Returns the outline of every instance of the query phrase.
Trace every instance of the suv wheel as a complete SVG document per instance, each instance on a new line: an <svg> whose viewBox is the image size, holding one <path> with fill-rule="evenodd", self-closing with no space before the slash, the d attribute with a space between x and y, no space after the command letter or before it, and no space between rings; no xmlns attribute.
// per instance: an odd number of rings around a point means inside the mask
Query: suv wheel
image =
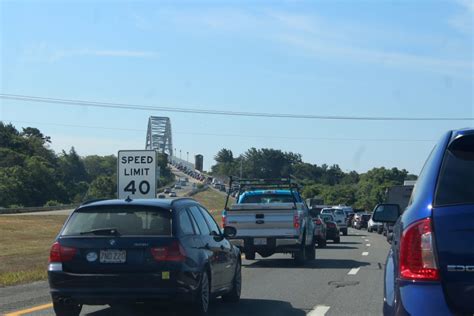
<svg viewBox="0 0 474 316"><path fill-rule="evenodd" d="M346 236L348 235L348 231L347 228L343 230L343 235Z"/></svg>
<svg viewBox="0 0 474 316"><path fill-rule="evenodd" d="M315 239L314 237L310 245L308 246L306 246L305 254L306 256L306 260L311 261L315 260L316 258L316 244Z"/></svg>
<svg viewBox="0 0 474 316"><path fill-rule="evenodd" d="M226 302L230 302L235 303L239 302L241 294L242 277L241 272L241 267L240 260L237 264L236 271L234 277L232 286L232 290L228 293L222 296L223 301Z"/></svg>
<svg viewBox="0 0 474 316"><path fill-rule="evenodd" d="M80 313L82 309L82 305L78 304L69 304L57 302L53 302L53 307L54 311L57 316L78 316Z"/></svg>
<svg viewBox="0 0 474 316"><path fill-rule="evenodd" d="M197 312L198 315L207 315L209 307L210 297L210 288L208 275L206 271L205 271L202 276L201 283L197 292L197 294L195 298L194 307Z"/></svg>
<svg viewBox="0 0 474 316"><path fill-rule="evenodd" d="M335 240L334 238L334 243L340 243L340 238L338 235Z"/></svg>
<svg viewBox="0 0 474 316"><path fill-rule="evenodd" d="M304 243L306 237L304 235L303 238L303 243L300 247L300 250L294 253L294 259L296 264L299 265L303 265L305 261L306 257L306 247Z"/></svg>
<svg viewBox="0 0 474 316"><path fill-rule="evenodd" d="M320 239L318 243L318 247L321 248L322 248L326 247L327 243L327 239Z"/></svg>

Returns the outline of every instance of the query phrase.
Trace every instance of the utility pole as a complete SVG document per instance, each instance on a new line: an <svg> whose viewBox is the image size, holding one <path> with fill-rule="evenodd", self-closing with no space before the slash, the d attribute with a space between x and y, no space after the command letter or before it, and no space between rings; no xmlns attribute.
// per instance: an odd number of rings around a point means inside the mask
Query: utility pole
<svg viewBox="0 0 474 316"><path fill-rule="evenodd" d="M180 160L182 160L182 154L181 156L182 150L180 149L179 153L180 151Z"/></svg>
<svg viewBox="0 0 474 316"><path fill-rule="evenodd" d="M189 163L189 152L187 152L187 163Z"/></svg>

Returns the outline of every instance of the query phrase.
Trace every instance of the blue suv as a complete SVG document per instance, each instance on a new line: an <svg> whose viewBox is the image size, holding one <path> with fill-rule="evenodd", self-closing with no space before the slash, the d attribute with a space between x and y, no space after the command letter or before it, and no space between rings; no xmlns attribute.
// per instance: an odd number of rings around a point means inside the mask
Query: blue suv
<svg viewBox="0 0 474 316"><path fill-rule="evenodd" d="M474 309L474 128L447 132L432 151L423 168L413 192L408 206L402 215L397 204L380 204L374 210L374 221L394 224L392 241L385 268L384 315L474 315Z"/></svg>

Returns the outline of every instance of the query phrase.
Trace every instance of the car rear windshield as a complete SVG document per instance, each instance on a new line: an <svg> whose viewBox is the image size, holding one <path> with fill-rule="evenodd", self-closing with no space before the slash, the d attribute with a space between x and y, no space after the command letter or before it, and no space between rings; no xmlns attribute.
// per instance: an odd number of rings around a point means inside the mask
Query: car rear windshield
<svg viewBox="0 0 474 316"><path fill-rule="evenodd" d="M468 136L451 144L445 154L438 181L435 199L435 206L441 206L463 204L474 204L474 136Z"/></svg>
<svg viewBox="0 0 474 316"><path fill-rule="evenodd" d="M345 215L344 211L340 210L336 210L335 209L334 214L342 216L346 216Z"/></svg>
<svg viewBox="0 0 474 316"><path fill-rule="evenodd" d="M369 221L371 216L372 215L363 215L362 218L364 221Z"/></svg>
<svg viewBox="0 0 474 316"><path fill-rule="evenodd" d="M250 195L248 194L244 196L243 196L239 203L293 203L294 201L293 197L291 195L287 194L255 194Z"/></svg>
<svg viewBox="0 0 474 316"><path fill-rule="evenodd" d="M62 234L63 236L90 235L102 234L109 229L120 235L164 235L168 236L172 234L171 225L171 214L169 210L152 207L146 207L116 206L114 207L91 207L76 211L71 217L66 226Z"/></svg>

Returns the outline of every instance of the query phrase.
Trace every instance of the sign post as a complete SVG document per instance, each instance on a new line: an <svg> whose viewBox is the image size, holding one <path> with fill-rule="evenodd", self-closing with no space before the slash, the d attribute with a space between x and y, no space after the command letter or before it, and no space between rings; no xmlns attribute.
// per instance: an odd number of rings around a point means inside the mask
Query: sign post
<svg viewBox="0 0 474 316"><path fill-rule="evenodd" d="M117 186L119 199L125 199L129 197L132 199L151 199L156 198L157 172L156 174L157 160L156 151L152 150L122 150L118 152L118 177Z"/></svg>

